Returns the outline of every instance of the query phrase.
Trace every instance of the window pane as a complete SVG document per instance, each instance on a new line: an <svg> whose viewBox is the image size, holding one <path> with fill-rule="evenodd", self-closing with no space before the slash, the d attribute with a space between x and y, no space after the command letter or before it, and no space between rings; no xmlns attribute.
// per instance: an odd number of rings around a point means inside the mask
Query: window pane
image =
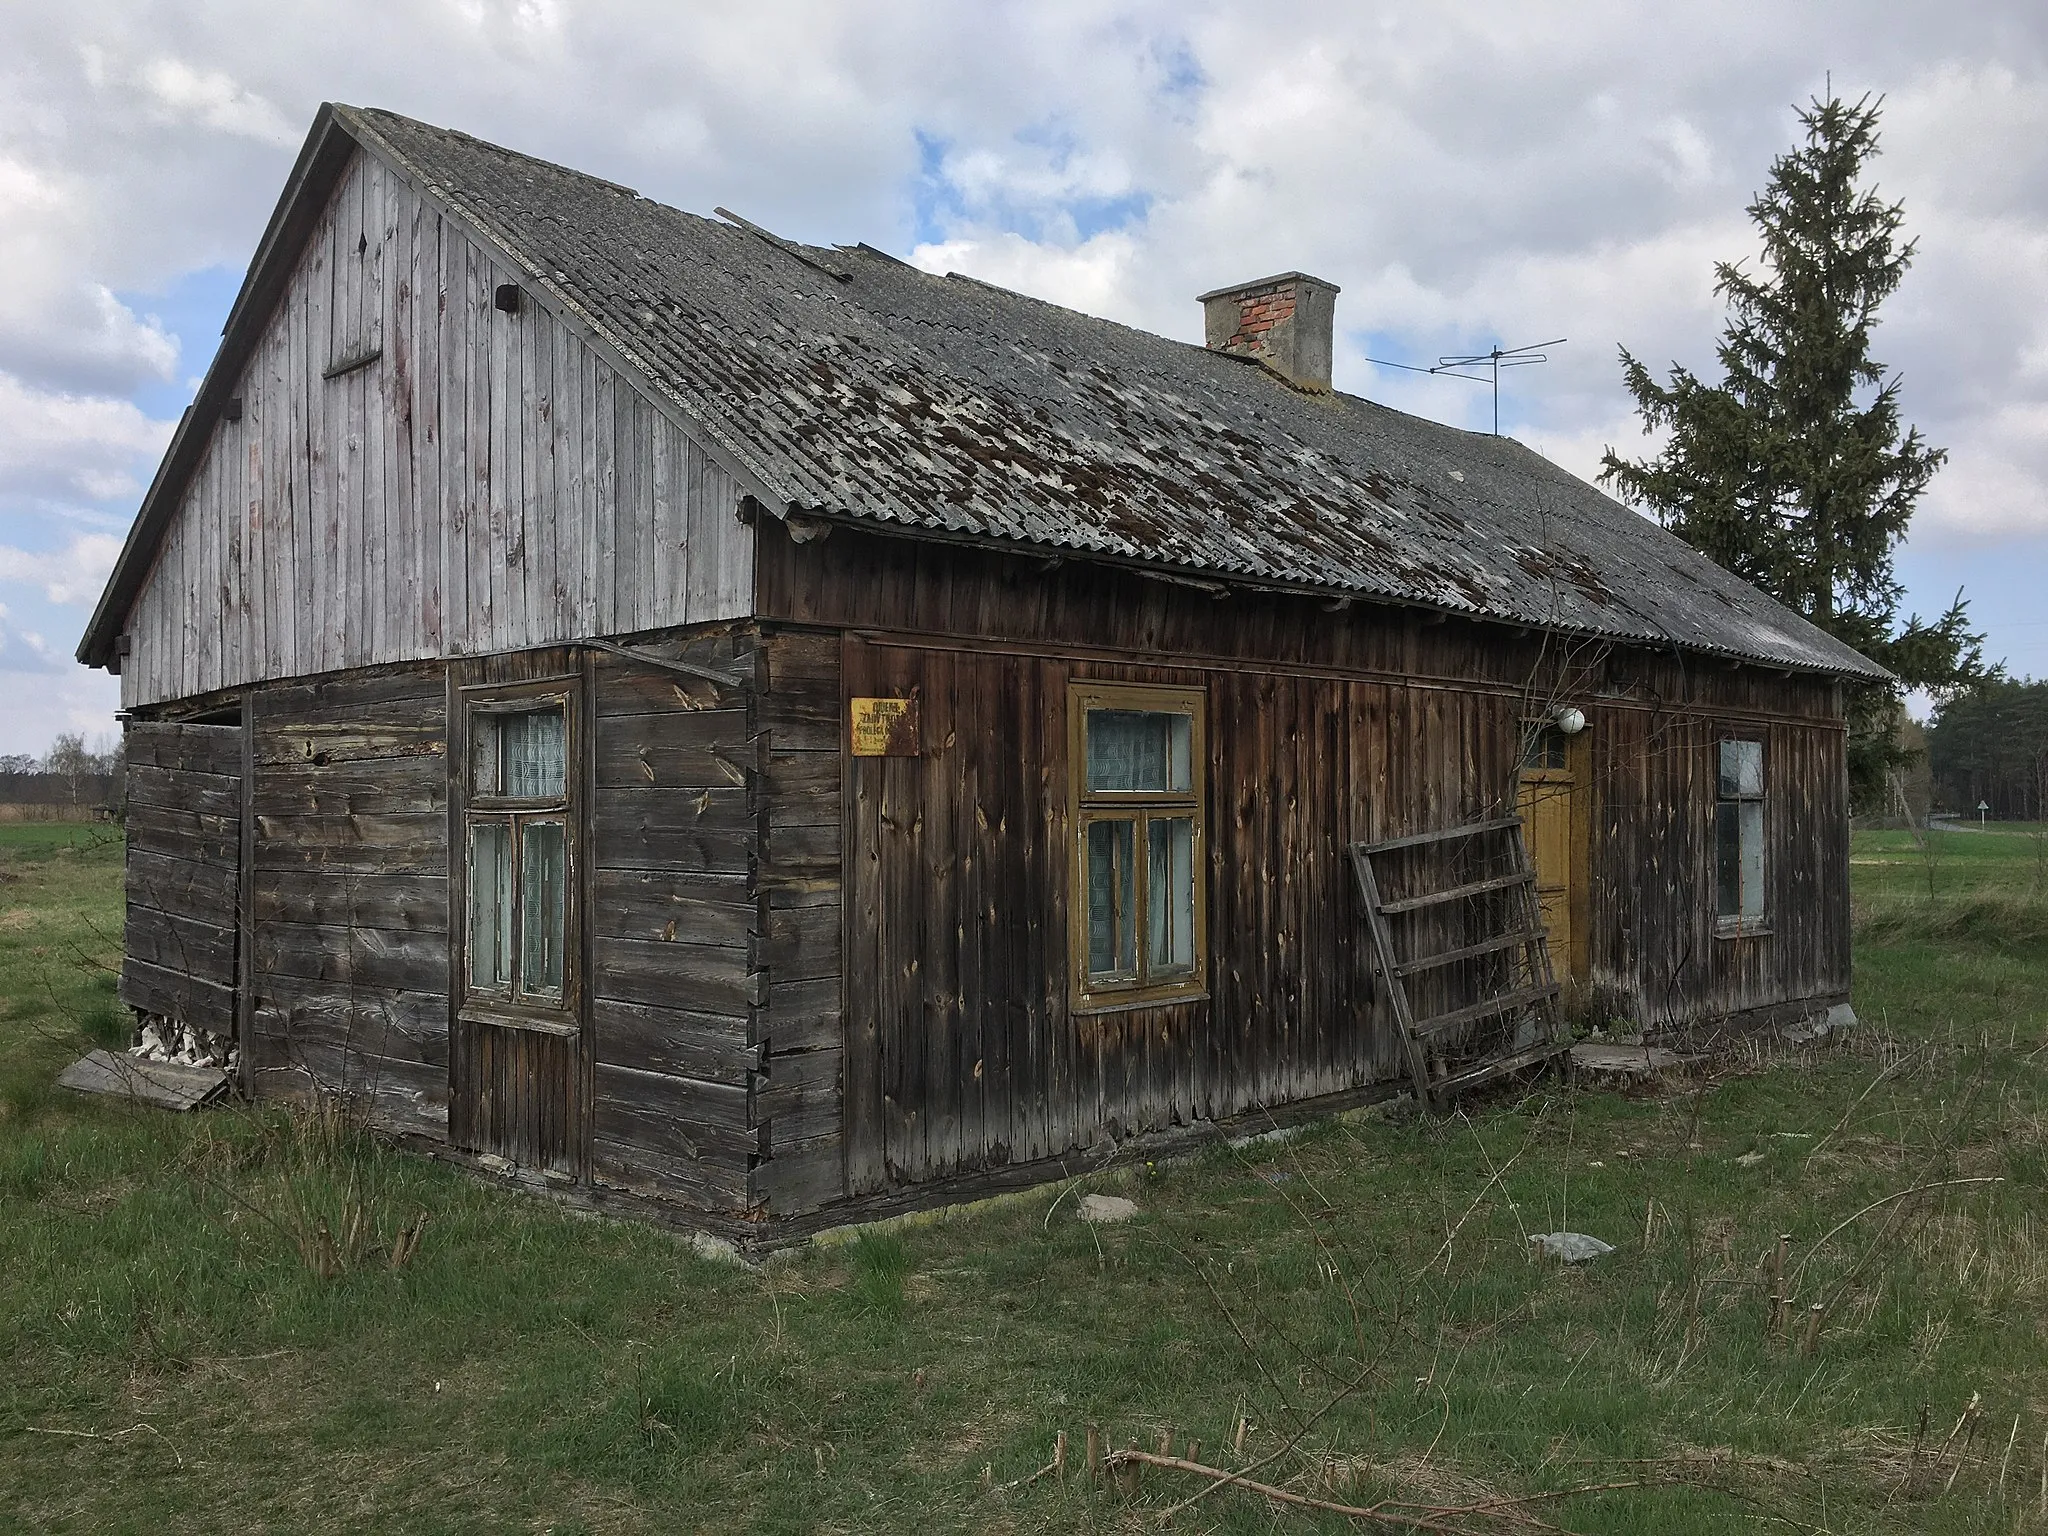
<svg viewBox="0 0 2048 1536"><path fill-rule="evenodd" d="M521 953L520 986L522 993L561 996L564 964L566 868L563 825L559 822L531 822L521 829L520 895L521 905Z"/></svg>
<svg viewBox="0 0 2048 1536"><path fill-rule="evenodd" d="M1191 787L1191 717L1184 713L1091 708L1086 714L1086 787L1091 791L1126 792L1184 792Z"/></svg>
<svg viewBox="0 0 2048 1536"><path fill-rule="evenodd" d="M564 716L558 708L498 717L504 793L510 797L535 799L558 798L563 793L565 762L565 737Z"/></svg>
<svg viewBox="0 0 2048 1536"><path fill-rule="evenodd" d="M1194 925L1195 901L1192 817L1155 817L1148 820L1147 960L1152 974L1191 970L1194 963Z"/></svg>
<svg viewBox="0 0 2048 1536"><path fill-rule="evenodd" d="M1764 848L1763 803L1757 799L1739 803L1740 829L1741 898L1741 916L1746 919L1759 919L1764 909Z"/></svg>
<svg viewBox="0 0 2048 1536"><path fill-rule="evenodd" d="M512 868L509 827L503 823L489 823L472 826L470 848L469 911L467 948L470 985L477 988L502 988L510 985L512 953Z"/></svg>
<svg viewBox="0 0 2048 1536"><path fill-rule="evenodd" d="M1719 794L1721 798L1758 798L1764 794L1763 778L1762 743L1753 741L1723 741L1720 746Z"/></svg>
<svg viewBox="0 0 2048 1536"><path fill-rule="evenodd" d="M1099 820L1088 823L1086 848L1088 948L1088 972L1091 977L1136 975L1135 883L1135 820Z"/></svg>
<svg viewBox="0 0 2048 1536"><path fill-rule="evenodd" d="M1741 909L1741 867L1740 802L1724 801L1716 806L1716 835L1715 858L1716 882L1716 914L1720 917L1736 917Z"/></svg>

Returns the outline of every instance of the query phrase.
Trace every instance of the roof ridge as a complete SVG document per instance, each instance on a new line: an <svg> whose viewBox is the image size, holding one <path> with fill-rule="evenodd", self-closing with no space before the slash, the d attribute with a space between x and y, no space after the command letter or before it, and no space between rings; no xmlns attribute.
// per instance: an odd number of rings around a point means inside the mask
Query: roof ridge
<svg viewBox="0 0 2048 1536"><path fill-rule="evenodd" d="M337 111L375 128L377 119L392 120L410 129L440 136L486 152L503 160L523 162L606 189L630 198L665 206L624 184L454 129L435 124L384 108L360 107L344 103L335 103Z"/></svg>

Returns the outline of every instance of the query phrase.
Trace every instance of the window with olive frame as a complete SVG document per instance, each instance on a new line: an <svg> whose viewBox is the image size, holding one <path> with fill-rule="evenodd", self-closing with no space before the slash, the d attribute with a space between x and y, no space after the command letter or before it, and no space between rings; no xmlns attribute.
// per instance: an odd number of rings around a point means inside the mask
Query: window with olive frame
<svg viewBox="0 0 2048 1536"><path fill-rule="evenodd" d="M466 993L469 998L543 1008L561 1008L565 998L565 958L568 944L566 723L563 703L553 701L543 708L473 704L469 720L469 777L465 816L467 850Z"/></svg>
<svg viewBox="0 0 2048 1536"><path fill-rule="evenodd" d="M1071 937L1078 1004L1115 1006L1199 992L1205 969L1203 694L1193 690L1075 683L1070 693L1071 775L1076 825Z"/></svg>

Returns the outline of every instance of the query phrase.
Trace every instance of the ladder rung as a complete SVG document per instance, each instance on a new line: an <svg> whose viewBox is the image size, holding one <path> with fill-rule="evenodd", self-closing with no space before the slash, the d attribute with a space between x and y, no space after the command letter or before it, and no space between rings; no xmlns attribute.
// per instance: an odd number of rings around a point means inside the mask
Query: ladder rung
<svg viewBox="0 0 2048 1536"><path fill-rule="evenodd" d="M1403 977L1458 961L1501 951L1532 942L1542 936L1538 930L1520 930L1511 934L1479 943L1407 961L1395 967L1395 975Z"/></svg>
<svg viewBox="0 0 2048 1536"><path fill-rule="evenodd" d="M1556 995L1561 990L1558 983L1553 982L1518 989L1452 1012L1416 1022L1413 1027L1417 1035L1437 1034L1466 1023L1510 1011L1517 1007Z"/></svg>
<svg viewBox="0 0 2048 1536"><path fill-rule="evenodd" d="M1519 885L1534 883L1532 872L1524 871L1460 885L1425 895L1383 903L1378 910L1384 915L1395 915Z"/></svg>
<svg viewBox="0 0 2048 1536"><path fill-rule="evenodd" d="M1425 833L1355 845L1369 855L1450 840L1481 835L1522 825L1522 819L1519 814Z"/></svg>
<svg viewBox="0 0 2048 1536"><path fill-rule="evenodd" d="M1431 1089L1438 1094L1452 1094L1472 1088L1492 1079L1554 1057L1569 1049L1569 1041L1554 1040L1541 1042L1509 1056L1492 1060L1434 1082Z"/></svg>

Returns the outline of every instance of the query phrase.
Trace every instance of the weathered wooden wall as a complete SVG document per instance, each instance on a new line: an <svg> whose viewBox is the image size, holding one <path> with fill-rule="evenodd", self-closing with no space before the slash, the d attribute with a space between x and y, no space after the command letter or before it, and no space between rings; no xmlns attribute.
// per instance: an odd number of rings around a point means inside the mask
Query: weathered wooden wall
<svg viewBox="0 0 2048 1536"><path fill-rule="evenodd" d="M752 1029L763 1055L753 1109L763 1152L753 1178L753 1201L773 1216L817 1209L844 1192L842 958L842 719L839 636L771 631L762 635L756 670L755 719L758 760L755 952L761 991Z"/></svg>
<svg viewBox="0 0 2048 1536"><path fill-rule="evenodd" d="M751 1024L761 987L752 948L755 918L750 876L758 757L750 715L755 638L743 629L695 638L675 638L647 648L729 676L731 686L605 654L594 659L593 891L587 926L591 972L594 1123L592 1174L599 1181L733 1212L749 1204L749 1177L759 1146L749 1107L759 1055Z"/></svg>
<svg viewBox="0 0 2048 1536"><path fill-rule="evenodd" d="M242 732L238 726L137 723L128 730L125 953L119 995L129 1005L231 1038L236 1034L243 785Z"/></svg>
<svg viewBox="0 0 2048 1536"><path fill-rule="evenodd" d="M386 1127L444 1139L448 1114L448 972L447 739L442 668L426 665L341 675L254 690L250 703L254 829L252 887L254 928L252 1082L259 1094L313 1085L352 1096Z"/></svg>
<svg viewBox="0 0 2048 1536"><path fill-rule="evenodd" d="M1032 561L839 531L803 547L764 530L758 562L763 619L848 631L839 695L918 696L921 756L849 760L846 773L845 1060L846 1179L850 1193L1049 1156L1166 1125L1342 1092L1402 1071L1391 1020L1369 982L1362 922L1343 855L1345 844L1511 810L1526 721L1558 701L1581 703L1593 723L1590 976L1603 1002L1645 1022L1681 1021L1798 1000L1834 1000L1847 992L1846 817L1839 693L1832 682L1582 645L1363 605L1336 612L1291 596L1212 596L1084 563L1048 572ZM1066 936L1066 683L1080 677L1201 687L1209 701L1209 998L1116 1014L1071 1011ZM1713 935L1713 745L1722 735L1764 736L1769 756L1772 932L1737 940ZM822 713L832 679L822 670L791 682Z"/></svg>
<svg viewBox="0 0 2048 1536"><path fill-rule="evenodd" d="M1850 986L1849 824L1845 734L1839 728L1750 715L1717 698L1682 713L1605 707L1589 713L1597 794L1594 803L1591 982L1595 1004L1619 1017L1673 1023L1702 1022L1809 998L1842 999ZM1765 926L1740 937L1715 932L1714 835L1719 741L1729 736L1763 741L1765 757ZM1724 678L1722 694L1737 692L1737 678Z"/></svg>
<svg viewBox="0 0 2048 1536"><path fill-rule="evenodd" d="M1512 797L1518 742L1512 706L1498 698L1359 681L928 648L849 640L845 665L848 692L919 699L921 755L851 760L848 799L848 1179L853 1192L1046 1157L1135 1134L1364 1087L1402 1070L1392 1017L1372 984L1345 852L1347 843L1498 812ZM1207 702L1209 980L1206 999L1093 1013L1072 1010L1067 918L1069 845L1067 684L1078 679L1202 688Z"/></svg>
<svg viewBox="0 0 2048 1536"><path fill-rule="evenodd" d="M516 280L379 161L358 153L241 379L242 419L220 424L125 626L133 650L121 676L125 707L197 695L240 684L413 659L508 650L740 616L750 610L752 532L737 521L738 494L732 480L580 340L527 297L516 315L493 308L495 287ZM374 349L378 360L329 380L322 374Z"/></svg>

